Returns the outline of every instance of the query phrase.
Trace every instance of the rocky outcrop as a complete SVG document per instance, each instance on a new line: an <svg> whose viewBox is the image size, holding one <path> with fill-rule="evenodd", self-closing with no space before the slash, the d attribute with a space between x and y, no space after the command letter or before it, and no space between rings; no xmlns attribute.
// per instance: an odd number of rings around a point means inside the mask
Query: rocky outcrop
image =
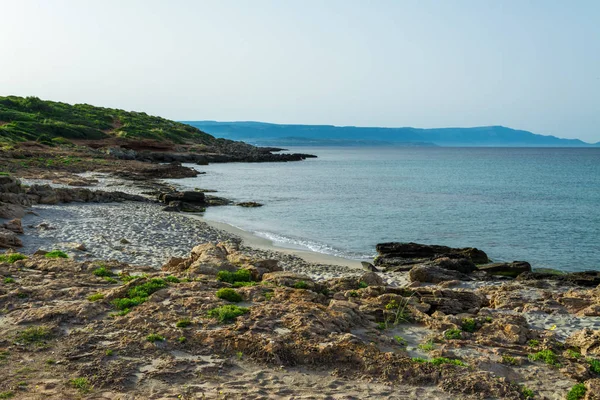
<svg viewBox="0 0 600 400"><path fill-rule="evenodd" d="M250 208L262 207L263 205L263 204L255 202L239 202L241 203L237 203L236 205L241 207Z"/></svg>
<svg viewBox="0 0 600 400"><path fill-rule="evenodd" d="M48 185L32 185L26 192L27 196L33 203L42 204L52 204L78 202L90 202L103 203L129 201L148 202L149 200L143 196L135 195L117 191L110 192L99 190L92 190L84 188L53 188Z"/></svg>
<svg viewBox="0 0 600 400"><path fill-rule="evenodd" d="M544 280L555 281L586 287L595 287L600 285L600 271L588 271L569 273L564 273L556 272L558 273L538 272L535 271L531 272L525 272L518 275L516 279L519 281L537 281Z"/></svg>
<svg viewBox="0 0 600 400"><path fill-rule="evenodd" d="M409 279L413 282L434 283L438 283L446 281L463 280L470 280L470 278L461 272L446 269L433 265L416 265L409 272Z"/></svg>
<svg viewBox="0 0 600 400"><path fill-rule="evenodd" d="M512 277L516 277L522 273L528 272L532 272L531 266L528 262L522 261L514 261L510 263L495 263L480 265L477 268L480 270L492 275L496 275Z"/></svg>
<svg viewBox="0 0 600 400"><path fill-rule="evenodd" d="M17 233L10 230L4 228L0 228L0 248L11 248L22 247L22 241L18 238Z"/></svg>
<svg viewBox="0 0 600 400"><path fill-rule="evenodd" d="M419 244L417 243L409 243L391 242L378 244L376 248L378 255L375 259L375 265L386 267L388 269L394 269L392 267L419 264L433 260L437 258L444 257L452 259L459 258L464 258L476 264L483 264L488 262L489 260L485 252L475 248L452 248L445 246Z"/></svg>
<svg viewBox="0 0 600 400"><path fill-rule="evenodd" d="M470 273L477 270L476 266L470 259L461 257L454 258L448 257L441 257L433 260L432 263L434 265L447 270L456 271L462 273Z"/></svg>
<svg viewBox="0 0 600 400"><path fill-rule="evenodd" d="M579 349L580 353L585 356L600 356L600 330L594 330L586 328L580 331L575 332L566 340L565 345L574 348Z"/></svg>

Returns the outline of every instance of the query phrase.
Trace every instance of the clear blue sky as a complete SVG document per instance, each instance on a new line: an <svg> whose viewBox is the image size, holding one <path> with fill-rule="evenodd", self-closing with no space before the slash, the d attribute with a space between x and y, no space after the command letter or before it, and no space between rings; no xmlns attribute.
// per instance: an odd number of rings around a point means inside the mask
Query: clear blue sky
<svg viewBox="0 0 600 400"><path fill-rule="evenodd" d="M594 142L600 141L600 1L508 0L417 0L413 1L291 0L266 1L106 0L90 1L0 0L2 19L0 26L0 94L31 95L73 103L78 102L143 111L175 119L253 120L283 123L431 127L501 125Z"/></svg>

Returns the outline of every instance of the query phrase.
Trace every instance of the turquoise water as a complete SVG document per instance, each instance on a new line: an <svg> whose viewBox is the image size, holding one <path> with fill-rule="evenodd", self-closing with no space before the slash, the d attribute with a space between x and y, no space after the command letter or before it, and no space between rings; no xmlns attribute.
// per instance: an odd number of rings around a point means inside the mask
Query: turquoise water
<svg viewBox="0 0 600 400"><path fill-rule="evenodd" d="M263 208L215 207L206 211L206 218L230 224L273 240L278 244L353 258L369 258L375 254L375 244L387 241L406 241L453 246L473 246L485 250L493 260L526 260L536 267L549 267L567 270L600 269L600 149L498 148L293 148L292 151L316 154L319 158L294 163L220 164L195 167L207 173L196 178L175 181L186 186L219 190L219 195L239 201L257 201L265 204Z"/></svg>

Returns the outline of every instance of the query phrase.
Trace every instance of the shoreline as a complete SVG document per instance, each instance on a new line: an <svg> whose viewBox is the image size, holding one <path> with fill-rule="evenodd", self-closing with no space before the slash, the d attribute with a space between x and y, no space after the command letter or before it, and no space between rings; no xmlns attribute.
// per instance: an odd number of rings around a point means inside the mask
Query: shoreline
<svg viewBox="0 0 600 400"><path fill-rule="evenodd" d="M362 269L361 261L327 254L309 250L294 249L277 245L274 241L259 236L239 228L227 223L210 220L198 215L190 214L185 216L196 219L218 230L224 231L230 234L240 237L243 241L244 245L255 249L278 252L283 254L296 256L301 258L308 263L333 265L351 268Z"/></svg>

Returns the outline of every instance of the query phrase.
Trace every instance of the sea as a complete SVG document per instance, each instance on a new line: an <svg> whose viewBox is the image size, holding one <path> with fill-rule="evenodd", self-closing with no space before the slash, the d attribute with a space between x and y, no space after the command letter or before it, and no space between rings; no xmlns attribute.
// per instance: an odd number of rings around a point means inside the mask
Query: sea
<svg viewBox="0 0 600 400"><path fill-rule="evenodd" d="M567 271L600 270L600 148L469 148L423 147L295 147L289 151L313 154L319 157L299 162L214 164L194 167L206 174L173 182L186 187L218 190L215 194L237 201L255 201L265 204L259 208L244 208L236 206L210 207L205 214L206 219L226 223L271 240L278 246L308 250L354 259L370 259L376 255L375 244L393 241L445 245L453 247L475 247L484 250L493 261L529 261L534 268L553 268Z"/></svg>

